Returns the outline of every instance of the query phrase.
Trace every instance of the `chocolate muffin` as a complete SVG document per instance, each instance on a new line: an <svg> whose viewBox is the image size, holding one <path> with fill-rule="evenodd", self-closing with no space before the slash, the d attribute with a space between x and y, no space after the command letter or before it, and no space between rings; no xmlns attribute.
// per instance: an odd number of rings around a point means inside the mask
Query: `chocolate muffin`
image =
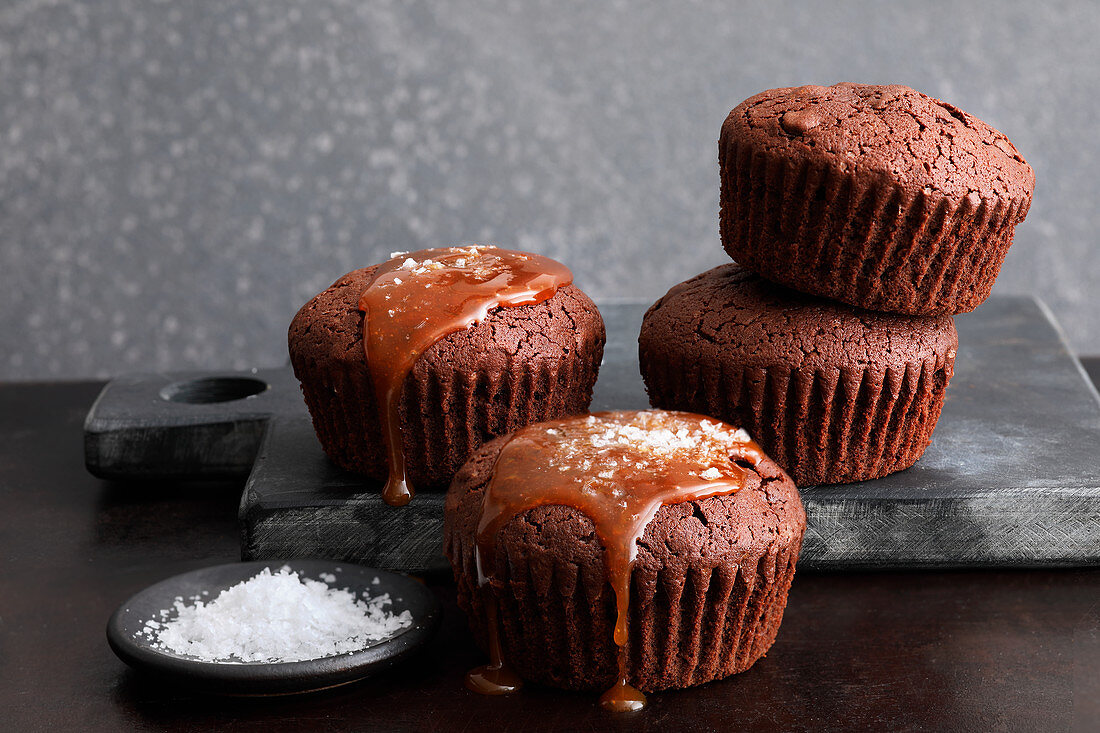
<svg viewBox="0 0 1100 733"><path fill-rule="evenodd" d="M800 486L827 483L846 483L876 478L910 467L923 453L936 426L952 371L959 339L951 316L906 316L871 312L786 289L734 264L720 266L673 287L645 315L638 342L641 370L652 406L698 412L744 426Z"/></svg>
<svg viewBox="0 0 1100 733"><path fill-rule="evenodd" d="M722 127L719 148L721 176L721 232L724 248L740 264L789 287L869 309L907 314L953 314L971 311L987 298L1013 237L1014 228L1028 213L1035 182L1033 171L1006 136L964 111L906 87L843 83L828 87L810 86L769 90L751 97L733 109Z"/></svg>
<svg viewBox="0 0 1100 733"><path fill-rule="evenodd" d="M502 650L504 662L523 678L556 687L579 690L628 689L651 691L697 685L745 670L765 653L777 636L806 524L803 506L792 480L740 430L700 416L656 411L626 411L538 424L484 445L457 474L446 498L444 544L456 577L459 602L481 647ZM545 447L550 439L583 440L596 452L551 450L529 475L515 475L521 495L504 513L489 514L502 473L515 468L513 447L520 439ZM626 529L614 525L615 498L622 497L624 514L637 519L627 502L651 500L655 482L685 480L698 484L687 493L665 497L650 520ZM706 480L733 481L733 492L706 495ZM701 450L715 460L696 472L685 455ZM575 482L576 494L553 482L565 473ZM637 555L623 572L624 555L633 547ZM626 639L616 641L619 616ZM537 487L522 495L529 478Z"/></svg>
<svg viewBox="0 0 1100 733"><path fill-rule="evenodd" d="M396 429L409 483L417 490L445 491L454 473L482 443L534 421L586 412L601 360L605 336L604 325L595 304L577 288L567 283L542 302L490 309L481 321L438 338L414 360L400 388ZM379 266L351 271L303 306L289 328L289 354L324 451L340 467L378 480L386 479L389 466L383 420L364 347L364 316L359 302Z"/></svg>

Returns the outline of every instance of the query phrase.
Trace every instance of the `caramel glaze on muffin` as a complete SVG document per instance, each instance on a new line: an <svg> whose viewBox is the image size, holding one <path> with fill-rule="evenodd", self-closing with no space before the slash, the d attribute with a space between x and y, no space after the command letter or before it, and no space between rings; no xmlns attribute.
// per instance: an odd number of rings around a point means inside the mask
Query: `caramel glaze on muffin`
<svg viewBox="0 0 1100 733"><path fill-rule="evenodd" d="M566 284L547 299L534 304L495 308L473 326L445 335L425 350L414 363L401 389L399 426L410 484L418 490L445 491L454 473L482 443L534 421L586 412L602 356L605 330L597 308L582 291ZM377 402L363 345L363 314L359 309L360 296L372 281L375 266L348 273L310 301L297 314L289 329L290 358L310 411L319 440L330 459L343 468L381 481L387 478L388 459Z"/></svg>
<svg viewBox="0 0 1100 733"><path fill-rule="evenodd" d="M745 670L765 653L777 636L806 523L801 500L791 479L743 432L695 414L627 411L537 424L484 445L457 474L446 499L444 547L455 573L459 602L480 645L492 652L496 640L504 661L523 678L562 688L609 690L602 701L607 705L629 685L646 692L701 684ZM549 451L546 460L528 460L529 475L519 471L518 491L533 483L526 500L505 502L510 511L490 515L488 506L501 507L493 492L512 440L538 440L538 432L568 437L571 421L590 420L613 438L597 437L593 445L611 445L610 454L597 450L564 468ZM647 438L638 429L669 431L661 438L690 451L713 440L710 462L695 469L677 455L646 455ZM629 528L608 519L605 492L622 497L629 522L637 520L632 502L662 495L652 519ZM726 482L711 496L698 493L703 481ZM556 482L563 474L573 480L576 494ZM605 501L605 508L596 513L584 506ZM623 559L632 549L637 555L624 569ZM504 480L517 481L517 474L505 473Z"/></svg>

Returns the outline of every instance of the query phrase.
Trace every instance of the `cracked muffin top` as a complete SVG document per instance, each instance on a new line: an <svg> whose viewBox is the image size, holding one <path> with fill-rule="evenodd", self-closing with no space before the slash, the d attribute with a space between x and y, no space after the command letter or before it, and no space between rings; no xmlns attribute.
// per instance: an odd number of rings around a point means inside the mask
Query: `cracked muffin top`
<svg viewBox="0 0 1100 733"><path fill-rule="evenodd" d="M1035 185L1034 172L1007 137L985 122L953 106L904 86L842 83L827 87L813 85L763 91L734 108L723 125L720 141L720 156L727 156L734 145L746 145L751 149L813 163L827 163L846 171L858 171L883 176L906 189L911 194L936 192L955 199L964 197L1030 199Z"/></svg>
<svg viewBox="0 0 1100 733"><path fill-rule="evenodd" d="M846 368L862 369L869 365L913 362L956 351L959 339L951 316L907 316L869 311L785 288L733 263L719 266L671 288L645 315L638 345L644 355L667 349L693 348L700 361L735 359L739 365L764 367L783 366L793 369Z"/></svg>
<svg viewBox="0 0 1100 733"><path fill-rule="evenodd" d="M567 285L558 289L553 296L537 304L495 309L474 326L443 336L424 352L420 359L427 363L458 363L464 360L483 362L487 359L505 368L508 358L559 358L577 348L577 331L594 332L602 344L605 330L597 308L577 286ZM366 372L367 366L363 358L362 329L363 314L357 306L362 293L370 282L377 265L349 272L304 305L295 317L288 332L292 361L319 360L329 362L342 362Z"/></svg>
<svg viewBox="0 0 1100 733"><path fill-rule="evenodd" d="M713 443L728 443L728 468L707 473L703 462L694 481L711 480L722 483L731 469L741 478L739 490L662 504L637 537L635 568L651 579L658 570L672 566L702 567L764 554L776 545L787 546L802 536L806 518L793 481L740 430L704 418L701 424ZM608 539L586 509L556 501L545 503L533 494L516 514L507 515L492 543L533 556L548 554L577 567L583 580L590 585L590 597L597 597L607 577L605 553L615 554L614 549L604 547ZM444 546L453 563L462 566L461 556L472 556L486 493L493 480L498 461L510 438L506 436L485 444L456 475L446 499ZM630 428L639 420L630 418L667 415L689 426L692 414L649 412L598 413L587 420L624 419ZM672 429L652 429L656 440L690 442L693 451L706 442L678 423ZM676 468L684 459L669 448L668 455L656 450L645 473L654 482L663 476L664 462ZM590 472L593 482L612 473L605 461L593 461ZM738 453L738 445L751 444L751 462ZM646 446L646 440L630 435L631 446ZM557 475L558 467L550 462L548 472ZM557 423L542 423L525 429L530 430ZM632 493L630 481L622 489ZM684 434L674 433L677 426Z"/></svg>

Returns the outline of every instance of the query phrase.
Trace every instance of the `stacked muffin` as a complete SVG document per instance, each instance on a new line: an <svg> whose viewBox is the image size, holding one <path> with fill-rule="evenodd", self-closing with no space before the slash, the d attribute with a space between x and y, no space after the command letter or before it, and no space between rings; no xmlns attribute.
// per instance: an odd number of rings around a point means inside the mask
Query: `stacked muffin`
<svg viewBox="0 0 1100 733"><path fill-rule="evenodd" d="M656 407L699 412L745 427L799 485L867 480L910 467L928 446L953 369L958 337L951 316L972 310L987 298L1012 239L1015 225L1026 217L1034 187L1034 172L1004 135L967 113L907 87L842 84L769 90L738 104L725 121L719 143L722 243L738 264L721 266L674 287L646 313L640 336L640 364L651 403Z"/></svg>

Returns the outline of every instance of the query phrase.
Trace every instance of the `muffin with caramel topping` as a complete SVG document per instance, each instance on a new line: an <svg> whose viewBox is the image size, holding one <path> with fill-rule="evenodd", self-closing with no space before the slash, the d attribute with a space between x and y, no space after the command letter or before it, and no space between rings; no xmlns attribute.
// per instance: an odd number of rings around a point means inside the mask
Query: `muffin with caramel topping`
<svg viewBox="0 0 1100 733"><path fill-rule="evenodd" d="M534 421L585 412L588 406L602 356L605 334L598 308L573 284L567 270L556 262L525 253L475 246L397 253L389 262L348 273L303 306L289 328L289 354L322 447L333 462L350 471L383 481L391 472L393 451L387 451L387 442L393 434L410 486L418 490L445 491L455 471L485 442ZM514 283L524 267L538 275L553 274L557 277L536 279L528 303L501 303L497 296ZM369 316L382 336L373 352L363 339ZM384 380L392 383L393 417L388 431ZM366 295L376 288L380 306L369 313ZM421 351L406 354L411 337L420 337ZM467 318L470 302L486 311ZM392 356L410 357L402 364Z"/></svg>
<svg viewBox="0 0 1100 733"><path fill-rule="evenodd" d="M608 690L603 702L614 710L645 698L636 693L697 685L743 671L763 655L776 638L805 527L805 513L793 481L742 431L703 416L659 411L623 411L538 423L484 445L458 473L446 497L445 548L458 584L458 599L481 646L500 657L478 673L482 685L494 668L511 667L521 678L570 689Z"/></svg>

